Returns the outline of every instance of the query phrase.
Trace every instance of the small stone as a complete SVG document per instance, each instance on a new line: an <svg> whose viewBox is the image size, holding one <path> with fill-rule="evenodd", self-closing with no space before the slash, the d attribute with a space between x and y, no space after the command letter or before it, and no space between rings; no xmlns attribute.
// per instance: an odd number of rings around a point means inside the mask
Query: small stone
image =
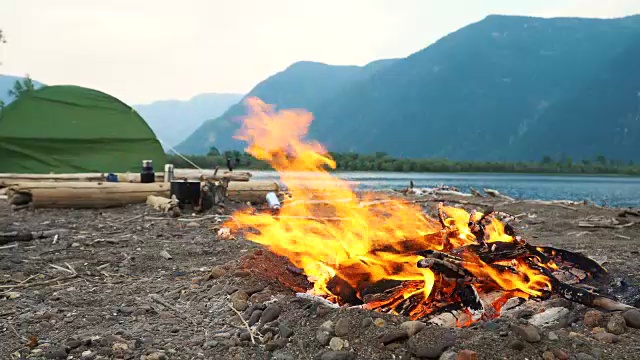
<svg viewBox="0 0 640 360"><path fill-rule="evenodd" d="M145 309L138 308L131 314L132 316L137 317L145 315L147 312L147 310Z"/></svg>
<svg viewBox="0 0 640 360"><path fill-rule="evenodd" d="M278 318L281 312L281 308L278 305L272 304L268 306L267 307L263 312L260 319L260 323L267 323L272 321Z"/></svg>
<svg viewBox="0 0 640 360"><path fill-rule="evenodd" d="M57 348L53 348L46 352L45 357L48 359L66 359L67 357L67 353L65 348L63 347L55 347Z"/></svg>
<svg viewBox="0 0 640 360"><path fill-rule="evenodd" d="M187 227L191 227L193 228L198 227L201 225L197 222L190 222L186 224Z"/></svg>
<svg viewBox="0 0 640 360"><path fill-rule="evenodd" d="M385 345L391 344L392 343L401 341L406 339L409 337L407 332L405 330L399 329L401 330L394 330L390 332L388 332L384 334L380 337L380 341Z"/></svg>
<svg viewBox="0 0 640 360"><path fill-rule="evenodd" d="M248 321L248 325L251 326L255 325L260 319L262 315L263 311L261 310L255 310L251 315Z"/></svg>
<svg viewBox="0 0 640 360"><path fill-rule="evenodd" d="M332 311L332 310L330 307L322 305L318 305L316 309L316 315L319 317L323 317Z"/></svg>
<svg viewBox="0 0 640 360"><path fill-rule="evenodd" d="M570 312L567 308L561 307L555 307L545 310L544 312L533 315L528 321L531 325L539 327L546 327L558 324L568 316Z"/></svg>
<svg viewBox="0 0 640 360"><path fill-rule="evenodd" d="M81 346L82 344L82 342L78 340L72 339L71 339L67 341L66 346L70 349L75 349Z"/></svg>
<svg viewBox="0 0 640 360"><path fill-rule="evenodd" d="M603 314L601 311L597 310L590 310L585 313L583 320L583 324L588 327L592 328L598 326L602 320Z"/></svg>
<svg viewBox="0 0 640 360"><path fill-rule="evenodd" d="M81 352L81 359L86 360L91 360L95 358L96 357L96 353L89 350L88 350Z"/></svg>
<svg viewBox="0 0 640 360"><path fill-rule="evenodd" d="M602 332L603 333L598 333L592 336L598 341L611 344L617 342L618 340L618 336L612 333Z"/></svg>
<svg viewBox="0 0 640 360"><path fill-rule="evenodd" d="M226 274L226 270L223 268L219 266L215 266L210 272L208 276L210 280L211 279L217 279L225 275Z"/></svg>
<svg viewBox="0 0 640 360"><path fill-rule="evenodd" d="M294 360L296 359L292 356L287 354L282 353L274 352L272 356L272 359L275 360Z"/></svg>
<svg viewBox="0 0 640 360"><path fill-rule="evenodd" d="M575 357L576 360L596 360L594 357L585 353L577 353Z"/></svg>
<svg viewBox="0 0 640 360"><path fill-rule="evenodd" d="M443 353L440 355L439 360L457 360L457 355L455 352L451 351L447 351Z"/></svg>
<svg viewBox="0 0 640 360"><path fill-rule="evenodd" d="M607 331L610 333L617 335L621 335L625 333L626 331L626 321L623 316L619 313L614 313L611 317L607 324Z"/></svg>
<svg viewBox="0 0 640 360"><path fill-rule="evenodd" d="M628 310L623 313L622 315L626 322L626 325L631 328L640 329L640 312L639 310L631 309L633 310Z"/></svg>
<svg viewBox="0 0 640 360"><path fill-rule="evenodd" d="M594 327L591 331L592 334L602 333L605 332L605 329L601 327Z"/></svg>
<svg viewBox="0 0 640 360"><path fill-rule="evenodd" d="M334 331L336 336L341 337L348 336L351 332L351 327L349 322L348 319L344 318L339 318L341 319L338 319L335 325Z"/></svg>
<svg viewBox="0 0 640 360"><path fill-rule="evenodd" d="M552 331L548 333L548 339L551 341L558 341L559 339L558 335L554 332Z"/></svg>
<svg viewBox="0 0 640 360"><path fill-rule="evenodd" d="M569 359L569 355L567 353L560 349L553 349L551 350L557 360L567 360Z"/></svg>
<svg viewBox="0 0 640 360"><path fill-rule="evenodd" d="M523 326L521 325L512 325L511 329L515 333L520 337L526 341L531 343L538 342L542 339L538 331L535 327L528 325Z"/></svg>
<svg viewBox="0 0 640 360"><path fill-rule="evenodd" d="M509 344L510 348L511 348L517 351L522 351L526 346L527 345L523 342L519 340L514 340Z"/></svg>
<svg viewBox="0 0 640 360"><path fill-rule="evenodd" d="M233 293L230 298L232 305L235 309L239 311L243 311L247 309L248 307L248 301L249 297L247 293L242 290L238 290Z"/></svg>
<svg viewBox="0 0 640 360"><path fill-rule="evenodd" d="M288 340L286 339L281 338L270 342L266 344L265 349L266 351L271 352L284 347L287 344Z"/></svg>
<svg viewBox="0 0 640 360"><path fill-rule="evenodd" d="M466 349L459 352L458 352L456 360L478 360L478 356L477 353L471 350Z"/></svg>
<svg viewBox="0 0 640 360"><path fill-rule="evenodd" d="M247 331L242 331L239 337L241 341L250 341L251 339L251 334Z"/></svg>
<svg viewBox="0 0 640 360"><path fill-rule="evenodd" d="M217 346L218 344L218 342L214 340L210 340L205 343L205 348L212 348Z"/></svg>
<svg viewBox="0 0 640 360"><path fill-rule="evenodd" d="M265 286L263 285L257 285L243 290L250 296L259 292L265 289Z"/></svg>
<svg viewBox="0 0 640 360"><path fill-rule="evenodd" d="M423 330L426 326L426 323L419 321L406 321L401 324L400 327L403 330L407 333L408 337L411 337Z"/></svg>
<svg viewBox="0 0 640 360"><path fill-rule="evenodd" d="M342 350L345 346L345 341L338 337L334 337L330 339L329 346L332 350L337 351Z"/></svg>
<svg viewBox="0 0 640 360"><path fill-rule="evenodd" d="M378 327L384 327L386 323L384 319L380 318L376 318L373 323Z"/></svg>
<svg viewBox="0 0 640 360"><path fill-rule="evenodd" d="M145 356L144 360L167 360L167 357L165 353L161 352L154 352Z"/></svg>
<svg viewBox="0 0 640 360"><path fill-rule="evenodd" d="M355 359L355 353L350 352L346 351L329 351L324 353L323 353L320 358L322 360L351 360Z"/></svg>
<svg viewBox="0 0 640 360"><path fill-rule="evenodd" d="M556 360L556 358L552 351L547 351L542 354L543 360Z"/></svg>
<svg viewBox="0 0 640 360"><path fill-rule="evenodd" d="M114 343L112 346L112 351L115 357L124 358L128 352L129 348L127 344L128 343Z"/></svg>
<svg viewBox="0 0 640 360"><path fill-rule="evenodd" d="M328 345L332 336L333 330L333 322L329 320L325 322L320 326L316 332L316 338L320 343L322 345Z"/></svg>
<svg viewBox="0 0 640 360"><path fill-rule="evenodd" d="M366 328L370 327L373 323L373 319L371 317L367 317L362 320L361 326L362 328Z"/></svg>
<svg viewBox="0 0 640 360"><path fill-rule="evenodd" d="M237 287L230 285L226 285L223 287L223 291L229 295L230 295L237 291L238 289Z"/></svg>
<svg viewBox="0 0 640 360"><path fill-rule="evenodd" d="M293 330L289 327L287 323L283 322L279 325L279 333L282 338L290 338L293 334Z"/></svg>

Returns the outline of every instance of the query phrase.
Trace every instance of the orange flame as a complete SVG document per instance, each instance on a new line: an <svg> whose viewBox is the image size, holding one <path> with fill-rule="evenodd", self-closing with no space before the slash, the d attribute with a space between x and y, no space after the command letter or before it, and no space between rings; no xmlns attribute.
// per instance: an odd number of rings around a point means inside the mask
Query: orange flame
<svg viewBox="0 0 640 360"><path fill-rule="evenodd" d="M382 280L396 280L408 284L386 301L368 303L368 307L391 306L416 295L422 299L410 314L415 318L423 316L430 311L429 301L434 299L434 284L440 289L453 289L452 285L429 269L417 268L416 263L424 257L414 254L418 250L443 250L447 240L453 247L475 244L477 240L468 226L470 213L450 206L443 209L447 216L446 225L457 228L456 235L445 240L444 231L439 222L423 214L420 206L377 193L363 194L360 199L348 183L331 174L328 169L336 169L336 163L321 144L304 139L313 118L311 113L298 109L277 110L254 97L246 99L249 111L236 138L248 142L247 152L257 158L268 162L279 174L294 201L285 201L278 217L267 214L238 211L226 225L233 229L250 228L257 230L245 232L247 239L264 245L274 253L284 256L301 269L314 285L313 294L326 296L335 301L342 301L330 288L330 281L337 277L349 284L359 296L365 288ZM517 263L517 273L500 272L476 258L467 257L464 265L475 277L492 279L502 289L535 296L540 295L540 289L551 287L544 277L523 263ZM513 238L505 234L502 222L493 219L486 229L489 242L512 242ZM313 174L313 181L301 174ZM475 221L483 215L477 212Z"/></svg>

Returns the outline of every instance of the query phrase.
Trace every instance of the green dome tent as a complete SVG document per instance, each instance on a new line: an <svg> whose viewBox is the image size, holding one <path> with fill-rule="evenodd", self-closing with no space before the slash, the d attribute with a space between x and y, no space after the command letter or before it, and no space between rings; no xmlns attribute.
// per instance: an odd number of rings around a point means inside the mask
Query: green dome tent
<svg viewBox="0 0 640 360"><path fill-rule="evenodd" d="M20 98L6 106L0 114L0 173L50 173L115 172L140 171L142 160L152 160L155 169L163 169L165 162L165 155L161 145L151 128L132 108L114 97L96 90L75 86L48 86L23 94Z"/></svg>

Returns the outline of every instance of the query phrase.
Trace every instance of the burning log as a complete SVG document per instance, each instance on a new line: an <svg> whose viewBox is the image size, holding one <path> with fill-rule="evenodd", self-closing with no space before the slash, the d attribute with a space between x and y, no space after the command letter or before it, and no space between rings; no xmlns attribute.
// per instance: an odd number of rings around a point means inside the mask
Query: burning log
<svg viewBox="0 0 640 360"><path fill-rule="evenodd" d="M270 192L278 193L280 189L279 183L268 181L251 181L246 183L240 182L231 182L228 184L226 197L233 200L243 202L250 202L254 204L261 204L266 203L266 195Z"/></svg>

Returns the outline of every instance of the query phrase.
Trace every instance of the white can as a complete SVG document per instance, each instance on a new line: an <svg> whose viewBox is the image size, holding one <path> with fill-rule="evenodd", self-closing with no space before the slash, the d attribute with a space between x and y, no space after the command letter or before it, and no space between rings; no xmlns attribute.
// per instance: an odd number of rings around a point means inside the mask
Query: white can
<svg viewBox="0 0 640 360"><path fill-rule="evenodd" d="M277 196L274 192L270 192L266 194L266 199L269 206L272 210L276 210L280 209L281 205Z"/></svg>

